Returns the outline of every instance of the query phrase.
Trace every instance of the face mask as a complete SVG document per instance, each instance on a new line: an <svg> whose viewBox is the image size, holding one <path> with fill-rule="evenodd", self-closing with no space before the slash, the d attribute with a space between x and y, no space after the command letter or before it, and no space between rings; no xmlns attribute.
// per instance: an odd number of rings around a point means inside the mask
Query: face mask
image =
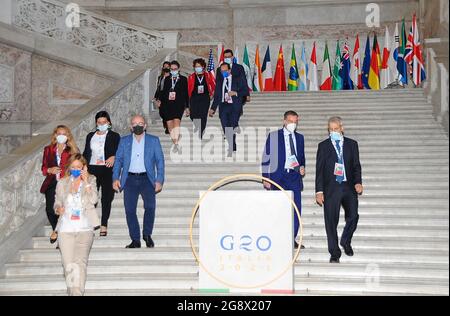
<svg viewBox="0 0 450 316"><path fill-rule="evenodd" d="M195 71L197 74L201 74L203 71L203 67L197 67L196 66Z"/></svg>
<svg viewBox="0 0 450 316"><path fill-rule="evenodd" d="M224 58L224 62L230 64L231 65L233 61L233 59L231 58Z"/></svg>
<svg viewBox="0 0 450 316"><path fill-rule="evenodd" d="M335 141L340 140L341 140L342 135L340 134L342 133L336 132L330 132L330 138Z"/></svg>
<svg viewBox="0 0 450 316"><path fill-rule="evenodd" d="M227 71L223 71L222 74L224 78L228 78L229 76L229 72Z"/></svg>
<svg viewBox="0 0 450 316"><path fill-rule="evenodd" d="M73 178L77 178L81 176L81 170L73 169L72 170L71 168L70 173Z"/></svg>
<svg viewBox="0 0 450 316"><path fill-rule="evenodd" d="M172 69L171 74L173 77L177 77L179 73L179 71L177 70L173 70Z"/></svg>
<svg viewBox="0 0 450 316"><path fill-rule="evenodd" d="M65 144L67 141L67 136L65 135L58 135L56 138L57 142L60 144Z"/></svg>
<svg viewBox="0 0 450 316"><path fill-rule="evenodd" d="M286 129L291 133L294 133L295 132L297 128L297 124L295 123L291 123L286 125Z"/></svg>
<svg viewBox="0 0 450 316"><path fill-rule="evenodd" d="M138 126L134 126L132 129L132 132L137 135L142 135L144 132L144 127L139 125L136 125Z"/></svg>
<svg viewBox="0 0 450 316"><path fill-rule="evenodd" d="M110 127L109 124L104 124L106 125L99 125L97 126L97 130L101 132L106 132L109 128Z"/></svg>

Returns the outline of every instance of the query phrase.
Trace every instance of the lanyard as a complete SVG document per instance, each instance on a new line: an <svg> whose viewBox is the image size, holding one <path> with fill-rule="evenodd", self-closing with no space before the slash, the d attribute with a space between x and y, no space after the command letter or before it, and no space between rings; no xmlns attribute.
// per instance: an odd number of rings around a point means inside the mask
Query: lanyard
<svg viewBox="0 0 450 316"><path fill-rule="evenodd" d="M197 75L197 79L200 85L203 83L204 77L203 75L201 78L201 81L200 79L199 75L198 77Z"/></svg>
<svg viewBox="0 0 450 316"><path fill-rule="evenodd" d="M344 141L342 141L344 140L340 141L340 151L338 152L336 144L336 141L334 141L333 145L336 152L338 156L338 161L343 161L343 149Z"/></svg>
<svg viewBox="0 0 450 316"><path fill-rule="evenodd" d="M175 77L172 77L172 89L173 91L179 79L179 76L178 78L177 76L175 81L173 80Z"/></svg>
<svg viewBox="0 0 450 316"><path fill-rule="evenodd" d="M64 147L61 153L61 154L59 154L58 149L58 147L56 147L56 153L57 161L57 165L60 166L61 159L62 153L63 153L66 147L66 145L64 145Z"/></svg>

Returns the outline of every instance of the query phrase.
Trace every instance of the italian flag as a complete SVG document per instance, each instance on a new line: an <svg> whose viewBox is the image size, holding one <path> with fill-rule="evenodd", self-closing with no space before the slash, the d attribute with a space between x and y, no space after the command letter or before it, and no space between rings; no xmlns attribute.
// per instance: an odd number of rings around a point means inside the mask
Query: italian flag
<svg viewBox="0 0 450 316"><path fill-rule="evenodd" d="M322 78L320 88L320 90L331 90L332 86L331 64L330 61L329 52L327 42L325 45L325 51L323 61Z"/></svg>
<svg viewBox="0 0 450 316"><path fill-rule="evenodd" d="M248 53L247 46L245 46L243 60L243 65L245 72L247 84L249 88L250 91L252 91L252 85L253 87L252 80L251 71L249 57Z"/></svg>

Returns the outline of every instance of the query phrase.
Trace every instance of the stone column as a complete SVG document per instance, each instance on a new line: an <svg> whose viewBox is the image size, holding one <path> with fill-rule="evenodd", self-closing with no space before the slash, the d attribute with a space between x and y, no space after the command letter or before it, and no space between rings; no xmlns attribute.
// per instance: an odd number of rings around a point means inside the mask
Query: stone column
<svg viewBox="0 0 450 316"><path fill-rule="evenodd" d="M180 33L176 31L162 31L161 33L163 34L164 38L164 48L168 48L177 49L178 51L178 46L180 37Z"/></svg>
<svg viewBox="0 0 450 316"><path fill-rule="evenodd" d="M0 15L0 22L12 25L12 1L14 0L0 0L0 8L1 6Z"/></svg>

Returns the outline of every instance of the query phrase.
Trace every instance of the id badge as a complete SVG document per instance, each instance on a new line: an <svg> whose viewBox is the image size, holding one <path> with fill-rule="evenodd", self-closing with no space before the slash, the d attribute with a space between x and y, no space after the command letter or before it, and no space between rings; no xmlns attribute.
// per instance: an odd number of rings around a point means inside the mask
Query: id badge
<svg viewBox="0 0 450 316"><path fill-rule="evenodd" d="M205 89L204 91L204 85L199 85L198 88L198 94L204 94Z"/></svg>
<svg viewBox="0 0 450 316"><path fill-rule="evenodd" d="M79 209L72 209L71 214L71 215L70 219L74 221L80 220L81 216L81 210Z"/></svg>
<svg viewBox="0 0 450 316"><path fill-rule="evenodd" d="M335 163L335 167L334 174L336 176L344 176L344 166L343 164Z"/></svg>
<svg viewBox="0 0 450 316"><path fill-rule="evenodd" d="M172 91L174 92L169 92L169 100L172 101L176 100L176 92Z"/></svg>
<svg viewBox="0 0 450 316"><path fill-rule="evenodd" d="M292 155L287 158L287 163L285 167L287 169L294 169L300 165L295 155Z"/></svg>
<svg viewBox="0 0 450 316"><path fill-rule="evenodd" d="M224 97L225 101L226 102L231 104L232 102L233 104L232 97L230 97L228 93L225 93L225 99Z"/></svg>

